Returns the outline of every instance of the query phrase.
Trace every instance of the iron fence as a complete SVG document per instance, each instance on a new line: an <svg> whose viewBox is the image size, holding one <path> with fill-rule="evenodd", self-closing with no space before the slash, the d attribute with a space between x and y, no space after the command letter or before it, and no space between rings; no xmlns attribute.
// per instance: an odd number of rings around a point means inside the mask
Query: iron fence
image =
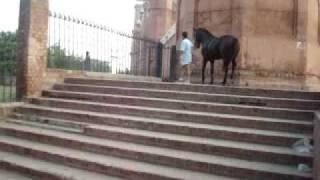
<svg viewBox="0 0 320 180"><path fill-rule="evenodd" d="M160 67L157 57L159 56L159 49L158 43L151 40L135 36L131 34L117 31L104 25L98 24L92 22L77 18L57 13L51 12L49 16L48 49L48 68L54 68L72 70L79 70L97 72L103 72L115 74L151 75L159 75L157 71Z"/></svg>
<svg viewBox="0 0 320 180"><path fill-rule="evenodd" d="M2 103L11 102L16 100L16 60L17 36L15 32L0 32L0 103Z"/></svg>

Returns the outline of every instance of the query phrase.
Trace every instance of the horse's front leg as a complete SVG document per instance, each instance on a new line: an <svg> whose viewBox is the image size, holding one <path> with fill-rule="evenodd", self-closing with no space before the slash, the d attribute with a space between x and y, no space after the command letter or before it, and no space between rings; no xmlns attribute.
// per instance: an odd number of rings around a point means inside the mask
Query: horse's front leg
<svg viewBox="0 0 320 180"><path fill-rule="evenodd" d="M206 83L205 82L205 72L207 61L205 58L203 61L202 74L202 84Z"/></svg>
<svg viewBox="0 0 320 180"><path fill-rule="evenodd" d="M214 62L216 61L212 60L211 63L211 79L210 84L214 84Z"/></svg>

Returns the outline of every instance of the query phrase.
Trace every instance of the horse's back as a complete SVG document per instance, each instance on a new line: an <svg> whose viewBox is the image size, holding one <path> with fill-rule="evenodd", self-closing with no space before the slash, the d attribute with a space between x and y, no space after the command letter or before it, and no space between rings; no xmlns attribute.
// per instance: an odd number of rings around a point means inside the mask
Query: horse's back
<svg viewBox="0 0 320 180"><path fill-rule="evenodd" d="M238 43L239 42L238 38L234 37L236 36L229 35L225 35L220 37L220 41L226 43Z"/></svg>

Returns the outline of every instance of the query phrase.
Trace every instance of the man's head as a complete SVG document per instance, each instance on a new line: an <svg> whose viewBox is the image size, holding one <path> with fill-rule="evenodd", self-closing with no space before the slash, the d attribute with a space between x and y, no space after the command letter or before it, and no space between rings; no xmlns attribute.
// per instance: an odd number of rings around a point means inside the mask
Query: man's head
<svg viewBox="0 0 320 180"><path fill-rule="evenodd" d="M187 32L183 32L182 35L183 39L189 38L188 37L188 33Z"/></svg>

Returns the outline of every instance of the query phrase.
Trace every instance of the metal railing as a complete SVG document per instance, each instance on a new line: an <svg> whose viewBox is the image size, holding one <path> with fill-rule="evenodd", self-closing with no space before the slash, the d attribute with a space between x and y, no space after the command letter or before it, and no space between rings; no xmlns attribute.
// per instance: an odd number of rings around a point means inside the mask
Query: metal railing
<svg viewBox="0 0 320 180"><path fill-rule="evenodd" d="M94 23L81 19L57 13L51 12L49 16L48 49L48 68L54 68L72 70L77 70L97 72L103 72L115 74L151 75L151 67L157 59L158 51L158 43L144 38L134 36L134 35L117 31L104 25Z"/></svg>
<svg viewBox="0 0 320 180"><path fill-rule="evenodd" d="M16 62L17 38L17 34L14 32L0 32L0 103L12 102L16 100Z"/></svg>

